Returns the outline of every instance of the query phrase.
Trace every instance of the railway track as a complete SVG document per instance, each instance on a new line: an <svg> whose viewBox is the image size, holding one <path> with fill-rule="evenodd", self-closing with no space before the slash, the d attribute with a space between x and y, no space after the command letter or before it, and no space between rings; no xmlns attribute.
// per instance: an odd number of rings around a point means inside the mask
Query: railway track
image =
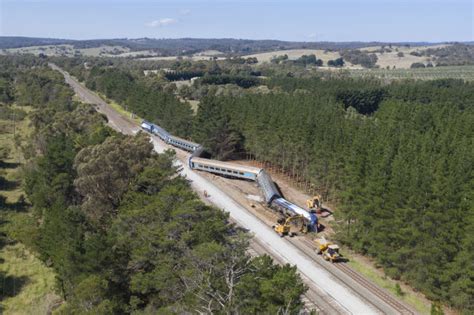
<svg viewBox="0 0 474 315"><path fill-rule="evenodd" d="M398 314L407 315L416 313L398 301L387 292L362 276L352 269L345 263L338 263L332 264L325 261L314 251L314 244L306 238L296 238L286 237L287 240L301 250L306 256L325 269L348 287L375 308L382 314ZM310 314L313 310L319 314L351 314L351 312L343 307L331 296L320 290L317 286L311 285L311 281L304 281L308 287L308 290L302 298L305 306L305 314ZM255 239L250 242L249 255L256 256L266 254L270 255L276 263L283 264L283 261L269 251ZM332 269L337 268L342 273L360 286L364 288L373 296L378 297L378 302L369 295L361 294L357 287L350 283L343 277ZM380 301L389 306L391 309L381 306ZM307 280L305 273L300 273L303 280ZM263 223L266 224L261 217L257 215L257 219Z"/></svg>
<svg viewBox="0 0 474 315"><path fill-rule="evenodd" d="M307 292L302 296L302 300L305 306L305 312L302 314L310 314L315 311L318 314L332 315L335 314L350 314L350 312L344 308L334 299L326 294L318 288L314 286L310 285L311 281L304 281L308 287ZM248 251L251 256L257 256L265 254L271 255L256 239L252 239L250 243L250 247ZM277 258L273 258L276 263L282 265L284 262ZM304 274L300 274L304 278Z"/></svg>
<svg viewBox="0 0 474 315"><path fill-rule="evenodd" d="M373 294L386 303L393 307L398 313L405 315L414 315L415 313L403 304L399 302L388 293L384 290L362 276L351 268L345 263L335 263L334 266L335 267L343 272L347 275L352 279L363 286Z"/></svg>
<svg viewBox="0 0 474 315"><path fill-rule="evenodd" d="M415 315L416 313L408 307L401 303L394 297L384 289L378 286L351 268L345 262L331 263L325 261L313 251L314 255L308 254L308 248L313 248L313 244L307 239L302 240L305 245L299 244L298 240L289 240L297 247L298 247L317 263L322 266L326 264L325 269L356 292L359 292L354 286L332 269L336 269L338 270L353 281L367 290L371 294L376 297L395 311L394 314L409 315ZM382 308L379 304L368 296L362 294L358 294L375 307L385 314L388 313L386 309ZM306 246L306 250L302 248ZM314 257L315 255L319 257Z"/></svg>
<svg viewBox="0 0 474 315"><path fill-rule="evenodd" d="M387 293L359 275L365 282L358 281L352 277L343 270L338 270L325 262L313 251L313 245L305 246L303 242L288 239L295 247L300 249L301 253L293 250L281 242L280 247L284 248L287 255L283 257L291 262L295 260L294 257L299 257L300 254L309 258L315 263L321 266L357 295L380 312L386 314L415 314L402 304L397 301ZM303 299L308 312L314 310L321 314L350 314L351 312L342 305L348 304L352 307L361 309L360 305L355 302L345 304L345 300L340 298L339 291L329 290L333 292L334 296L330 295L322 289L322 286L314 276L311 269L307 265L299 268L302 277L308 285L308 290ZM68 82L75 87L77 94L87 101L98 105L99 109L107 115L112 126L121 131L121 132L133 134L133 130L136 126L125 120L122 116L111 109L103 101L76 82L63 71ZM260 233L259 237L266 240L266 247L257 243L252 249L259 254L266 253L273 257L279 264L284 263L276 258L282 256L278 254L278 246L272 246L273 242L268 241L271 237L264 234ZM236 216L240 218L244 225L256 225L258 222L253 221L242 212L233 205L235 204L217 200L221 203L226 205L221 208L228 207L234 211ZM288 256L287 252L293 253L293 256ZM369 292L361 294L360 290ZM335 296L339 296L339 300L336 300ZM255 218L259 221L263 221L259 218ZM271 250L275 251L272 256ZM255 228L254 231L261 231ZM351 281L346 279L351 277ZM341 276L342 273L347 276Z"/></svg>

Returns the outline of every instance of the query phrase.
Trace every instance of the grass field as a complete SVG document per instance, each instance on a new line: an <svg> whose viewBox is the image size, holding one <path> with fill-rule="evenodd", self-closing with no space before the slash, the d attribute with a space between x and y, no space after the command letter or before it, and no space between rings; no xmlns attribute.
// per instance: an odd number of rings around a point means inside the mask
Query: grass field
<svg viewBox="0 0 474 315"><path fill-rule="evenodd" d="M256 57L259 63L270 62L271 59L276 56L281 56L286 54L290 60L294 60L301 57L302 55L306 55L315 54L318 59L322 59L325 65L327 64L328 60L333 60L339 58L340 56L339 52L325 52L324 50L314 49L294 49L292 50L285 50L266 52L244 56L245 58L252 57Z"/></svg>
<svg viewBox="0 0 474 315"><path fill-rule="evenodd" d="M430 60L430 57L424 56L414 56L409 54L412 52L419 52L431 48L435 49L447 46L448 45L422 46L409 47L405 46L399 46L393 45L390 52L379 53L381 46L372 46L359 49L368 53L376 53L378 60L376 64L382 69L386 69L387 65L391 70L394 66L397 69L409 69L412 64L417 62L426 63ZM245 57L255 57L258 59L259 63L268 62L275 56L288 55L290 60L300 58L302 55L315 54L317 58L322 59L325 66L328 60L333 60L341 57L340 53L315 49L294 49L292 50L285 50L266 52L244 56ZM346 61L346 65L343 69L362 69L361 65L352 65ZM397 53L403 53L403 57L399 57ZM384 47L388 49L390 47Z"/></svg>
<svg viewBox="0 0 474 315"><path fill-rule="evenodd" d="M385 276L382 271L373 267L373 263L367 263L363 261L349 250L345 248L344 251L344 256L349 259L348 264L355 270L366 277L379 286L389 291L407 304L413 307L421 314L430 314L431 304L423 295L413 291L410 287L400 283ZM401 292L397 290L397 283L400 285Z"/></svg>
<svg viewBox="0 0 474 315"><path fill-rule="evenodd" d="M0 252L0 258L3 262L0 266L0 272L3 282L3 290L2 295L4 298L1 302L1 308L4 314L46 314L52 305L62 300L54 293L55 281L55 275L53 271L47 267L34 255L26 249L25 245L19 243L4 246Z"/></svg>
<svg viewBox="0 0 474 315"><path fill-rule="evenodd" d="M469 65L467 66L460 66L438 67L430 68L408 69L395 69L391 70L381 69L360 69L358 70L354 69L348 70L351 77L358 78L364 78L373 77L382 79L393 80L407 79L422 80L445 79L462 79L468 81L474 81L474 65Z"/></svg>
<svg viewBox="0 0 474 315"><path fill-rule="evenodd" d="M29 122L27 118L22 121L15 123L15 138L13 134L13 121L0 120L0 147L8 147L10 151L9 157L5 160L0 169L1 174L6 180L0 188L0 194L6 198L7 206L0 209L0 314L46 314L52 305L62 300L55 292L55 275L52 269L47 267L26 246L17 241L30 239L35 230L36 223L35 219L23 203L19 203L20 197L24 194L21 184L21 166L24 161L19 145L23 145L30 132ZM22 107L21 109L29 111L29 108Z"/></svg>
<svg viewBox="0 0 474 315"><path fill-rule="evenodd" d="M67 56L71 57L76 55L96 57L100 56L107 57L125 57L138 58L141 60L176 60L179 56L161 56L157 51L151 50L131 51L128 47L103 45L99 47L76 49L71 45L63 44L65 45L51 45L4 49L0 50L0 54L15 54L19 53L24 54L29 53L37 55L41 53L50 56ZM394 45L390 48L385 46L386 49L391 49L391 51L380 52L381 46L373 46L361 48L360 50L376 54L378 59L377 65L381 68L409 69L412 64L417 62L426 63L431 60L431 56L419 56L409 55L413 52L420 52L430 48L436 49L448 46L449 45L417 46L412 46ZM327 51L319 49L292 49L288 50L271 51L242 56L245 57L256 57L260 63L269 62L273 57L287 54L290 60L299 58L303 55L314 54L323 61L325 66L328 60L333 60L340 57L340 53L336 51ZM196 53L192 56L182 56L183 59L192 61L207 60L214 58L221 60L225 59L221 51L213 50L208 50ZM345 69L358 69L363 68L359 65L353 65L346 61ZM403 53L402 57L397 56L399 53Z"/></svg>
<svg viewBox="0 0 474 315"><path fill-rule="evenodd" d="M108 56L113 57L119 55L125 57L130 56L134 56L142 54L149 54L153 52L148 51L130 52L130 48L119 46L108 46L104 45L99 47L76 49L71 45L66 44L62 45L56 45L34 46L18 48L12 48L0 50L0 54L30 54L39 55L40 53L49 56L67 56L71 57L77 55L96 57L101 56Z"/></svg>

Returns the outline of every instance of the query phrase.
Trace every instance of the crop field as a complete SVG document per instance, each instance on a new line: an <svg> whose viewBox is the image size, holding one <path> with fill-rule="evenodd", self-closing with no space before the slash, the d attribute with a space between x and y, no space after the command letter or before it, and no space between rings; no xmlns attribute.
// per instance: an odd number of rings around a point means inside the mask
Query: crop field
<svg viewBox="0 0 474 315"><path fill-rule="evenodd" d="M467 66L461 66L439 67L430 68L408 69L394 69L390 70L384 69L355 69L347 70L352 78L365 78L372 77L390 80L401 80L405 79L422 80L447 79L462 79L468 81L474 81L474 66L469 65Z"/></svg>

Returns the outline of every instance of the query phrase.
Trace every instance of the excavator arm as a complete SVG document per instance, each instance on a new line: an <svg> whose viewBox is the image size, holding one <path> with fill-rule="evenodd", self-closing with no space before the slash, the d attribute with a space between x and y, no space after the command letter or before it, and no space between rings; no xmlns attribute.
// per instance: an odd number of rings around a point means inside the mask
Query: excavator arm
<svg viewBox="0 0 474 315"><path fill-rule="evenodd" d="M282 237L286 235L290 234L291 228L291 224L292 222L301 220L301 224L300 232L306 233L307 232L307 228L304 220L305 218L301 215L296 215L289 217L284 220L279 220L277 224L273 227L276 232Z"/></svg>

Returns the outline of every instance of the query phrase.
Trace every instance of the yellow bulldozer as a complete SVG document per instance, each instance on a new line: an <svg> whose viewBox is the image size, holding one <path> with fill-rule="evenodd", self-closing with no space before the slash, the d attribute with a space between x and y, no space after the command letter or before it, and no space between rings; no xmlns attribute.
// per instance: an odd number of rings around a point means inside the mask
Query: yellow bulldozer
<svg viewBox="0 0 474 315"><path fill-rule="evenodd" d="M321 206L321 197L320 195L316 195L306 201L306 203L307 207L311 210L316 210L316 211L320 210Z"/></svg>
<svg viewBox="0 0 474 315"><path fill-rule="evenodd" d="M339 246L328 241L323 237L315 240L316 246L316 250L317 254L320 254L327 261L336 262L340 260L341 256L339 252Z"/></svg>
<svg viewBox="0 0 474 315"><path fill-rule="evenodd" d="M292 232L291 233L291 228L292 222L299 221L300 219L301 223L301 226L299 230L302 233L307 233L307 226L305 223L304 217L301 215L296 215L286 218L282 218L278 220L276 225L272 226L276 233L277 233L282 237L287 235L292 236L296 235L296 233Z"/></svg>

